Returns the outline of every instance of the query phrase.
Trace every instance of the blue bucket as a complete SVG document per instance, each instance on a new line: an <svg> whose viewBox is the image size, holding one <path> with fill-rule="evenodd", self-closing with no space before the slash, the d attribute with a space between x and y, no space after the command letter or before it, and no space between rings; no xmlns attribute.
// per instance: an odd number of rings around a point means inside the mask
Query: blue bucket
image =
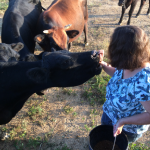
<svg viewBox="0 0 150 150"><path fill-rule="evenodd" d="M105 140L110 141L114 143L113 128L113 126L105 125L100 125L96 127L92 130L91 131L89 135L89 150L93 150L96 144L100 142L100 141L104 141ZM121 150L128 150L128 140L125 134L122 132L121 134L116 137L116 140L115 145L117 145L120 149ZM105 150L100 148L99 148L99 150Z"/></svg>

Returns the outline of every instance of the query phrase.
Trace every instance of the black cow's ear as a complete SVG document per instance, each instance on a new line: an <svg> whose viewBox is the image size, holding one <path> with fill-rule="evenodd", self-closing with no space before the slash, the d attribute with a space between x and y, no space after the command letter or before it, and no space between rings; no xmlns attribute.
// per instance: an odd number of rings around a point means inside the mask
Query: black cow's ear
<svg viewBox="0 0 150 150"><path fill-rule="evenodd" d="M69 38L73 38L79 34L79 31L75 30L70 30L66 31L66 32Z"/></svg>
<svg viewBox="0 0 150 150"><path fill-rule="evenodd" d="M43 34L38 34L40 35L35 36L34 40L38 43L41 43L45 37Z"/></svg>
<svg viewBox="0 0 150 150"><path fill-rule="evenodd" d="M33 81L37 83L46 83L50 73L47 69L39 68L33 68L27 71L27 76Z"/></svg>
<svg viewBox="0 0 150 150"><path fill-rule="evenodd" d="M12 43L11 45L12 49L18 52L22 49L23 49L24 45L24 44L20 42L18 43Z"/></svg>

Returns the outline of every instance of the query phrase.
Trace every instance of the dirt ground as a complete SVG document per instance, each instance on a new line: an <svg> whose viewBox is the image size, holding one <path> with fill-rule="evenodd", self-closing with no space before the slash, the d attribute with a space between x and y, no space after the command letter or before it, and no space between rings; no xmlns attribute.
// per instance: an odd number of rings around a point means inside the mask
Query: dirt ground
<svg viewBox="0 0 150 150"><path fill-rule="evenodd" d="M92 128L92 122L94 117L94 126L101 125L102 105L98 104L93 106L89 105L88 101L82 97L82 93L84 92L86 84L82 85L70 88L51 88L47 90L45 96L38 96L34 93L29 99L23 108L11 122L4 126L0 126L1 129L7 128L7 132L9 131L13 131L11 140L5 140L0 143L0 149L7 150L7 149L12 150L16 149L11 141L20 140L20 138L23 143L24 139L20 136L23 131L26 131L26 139L39 137L43 140L45 137L49 143L45 146L43 142L36 148L32 147L32 149L42 150L55 150L66 145L71 150L87 150L89 142L89 133ZM109 42L109 38L113 31L118 25L119 20L121 13L121 7L118 6L118 0L88 0L88 11L89 15L88 24L88 30L89 46L85 47L83 46L84 38L84 34L82 34L80 38L73 42L73 45L71 49L72 52L76 52L92 50L104 49L106 53ZM145 4L139 17L135 19L135 14L136 14L140 5L140 1L139 1L133 14L131 21L131 25L135 25L140 27L146 32L149 37L150 33L150 17L146 15L148 7L148 0ZM31 106L35 106L35 105L40 107L42 110L42 115L29 115L30 110ZM143 137L138 140L138 141L150 146L150 128L149 131L145 133ZM51 4L52 0L43 0L42 3L43 7L47 8ZM126 25L128 17L128 13L129 9L127 9L124 17L122 25ZM3 16L1 15L0 22L0 30ZM92 113L94 109L97 113ZM26 129L22 130L24 126Z"/></svg>

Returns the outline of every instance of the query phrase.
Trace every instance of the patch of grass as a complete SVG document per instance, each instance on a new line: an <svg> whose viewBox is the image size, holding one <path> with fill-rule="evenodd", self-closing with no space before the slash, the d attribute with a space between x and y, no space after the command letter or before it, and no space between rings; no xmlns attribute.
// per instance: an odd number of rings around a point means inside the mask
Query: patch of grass
<svg viewBox="0 0 150 150"><path fill-rule="evenodd" d="M43 95L44 102L45 101L47 101L46 95Z"/></svg>
<svg viewBox="0 0 150 150"><path fill-rule="evenodd" d="M5 11L8 7L8 0L0 0L0 11Z"/></svg>
<svg viewBox="0 0 150 150"><path fill-rule="evenodd" d="M55 150L72 150L70 149L65 145L66 146L63 146L62 148L58 148Z"/></svg>
<svg viewBox="0 0 150 150"><path fill-rule="evenodd" d="M2 126L1 131L6 132L7 130L7 128L5 127L3 127Z"/></svg>
<svg viewBox="0 0 150 150"><path fill-rule="evenodd" d="M23 150L24 148L24 143L19 140L15 140L14 145L17 150Z"/></svg>
<svg viewBox="0 0 150 150"><path fill-rule="evenodd" d="M45 140L47 141L50 136L52 135L53 131L53 129L51 129L51 131L45 134Z"/></svg>
<svg viewBox="0 0 150 150"><path fill-rule="evenodd" d="M66 94L70 96L72 93L74 97L76 94L74 90L71 89L73 88L63 88L62 90L63 94Z"/></svg>
<svg viewBox="0 0 150 150"><path fill-rule="evenodd" d="M149 147L142 143L136 143L138 144L132 143L130 144L129 145L129 150L150 150L150 147Z"/></svg>
<svg viewBox="0 0 150 150"><path fill-rule="evenodd" d="M68 105L64 107L63 110L64 110L66 114L68 114L73 111L73 108Z"/></svg>
<svg viewBox="0 0 150 150"><path fill-rule="evenodd" d="M27 131L24 131L24 133L23 131L19 137L21 138L25 138L27 133Z"/></svg>
<svg viewBox="0 0 150 150"><path fill-rule="evenodd" d="M77 112L73 112L73 116L76 117L77 116Z"/></svg>
<svg viewBox="0 0 150 150"><path fill-rule="evenodd" d="M105 100L106 92L106 86L109 80L110 80L110 75L109 77L106 73L105 75L106 76L104 76L100 74L100 75L95 76L87 82L87 83L84 89L84 93L83 91L82 96L83 97L88 100L89 100L89 101L91 105L95 105L97 101L98 102L101 104L105 104L104 103L106 99Z"/></svg>
<svg viewBox="0 0 150 150"><path fill-rule="evenodd" d="M92 109L90 112L90 115L92 124L92 128L96 127L96 122L95 124L96 117L98 114L98 113L96 109Z"/></svg>
<svg viewBox="0 0 150 150"><path fill-rule="evenodd" d="M10 139L13 140L13 138L17 135L17 131L16 133L15 128L13 128L10 132Z"/></svg>
<svg viewBox="0 0 150 150"><path fill-rule="evenodd" d="M84 125L84 126L88 133L91 129L92 128L87 126L89 125Z"/></svg>
<svg viewBox="0 0 150 150"><path fill-rule="evenodd" d="M39 137L35 138L34 139L30 137L28 142L27 146L31 148L31 147L34 148L35 148L40 145L41 141L40 143L39 139L40 141Z"/></svg>
<svg viewBox="0 0 150 150"><path fill-rule="evenodd" d="M28 115L32 117L32 116L37 115L35 114L41 115L43 110L40 106L33 106L29 109L28 114Z"/></svg>

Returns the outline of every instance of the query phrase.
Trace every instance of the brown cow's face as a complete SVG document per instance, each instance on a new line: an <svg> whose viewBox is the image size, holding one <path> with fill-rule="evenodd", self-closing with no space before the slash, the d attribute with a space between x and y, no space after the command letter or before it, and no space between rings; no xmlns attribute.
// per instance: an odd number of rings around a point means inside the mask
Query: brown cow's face
<svg viewBox="0 0 150 150"><path fill-rule="evenodd" d="M42 35L38 35L35 37L35 41L39 43L39 44L43 49L45 51L51 51L52 47L53 48L57 51L58 50L68 50L69 38L74 38L78 33L79 35L79 32L75 30L65 31L65 29L63 28L58 27L54 27L51 29L42 31L46 34Z"/></svg>
<svg viewBox="0 0 150 150"><path fill-rule="evenodd" d="M54 29L49 29L48 32L47 36L50 38L52 38L58 46L62 49L67 49L68 47L67 48L68 43L67 40L67 36L66 31L62 28L52 28Z"/></svg>

